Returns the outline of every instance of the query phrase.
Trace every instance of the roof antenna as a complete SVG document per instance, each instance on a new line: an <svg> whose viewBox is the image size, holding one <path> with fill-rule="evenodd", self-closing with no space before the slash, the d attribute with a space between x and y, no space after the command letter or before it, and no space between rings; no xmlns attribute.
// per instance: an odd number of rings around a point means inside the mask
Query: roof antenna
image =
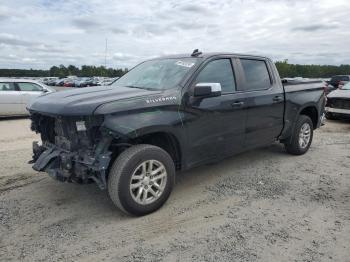
<svg viewBox="0 0 350 262"><path fill-rule="evenodd" d="M202 54L202 52L201 52L197 49L196 49L192 52L191 56L194 57L196 57Z"/></svg>

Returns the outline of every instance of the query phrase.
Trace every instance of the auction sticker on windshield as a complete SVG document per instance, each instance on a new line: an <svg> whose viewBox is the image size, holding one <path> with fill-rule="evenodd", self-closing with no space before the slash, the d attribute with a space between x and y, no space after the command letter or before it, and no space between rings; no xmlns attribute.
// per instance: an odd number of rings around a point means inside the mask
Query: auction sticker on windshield
<svg viewBox="0 0 350 262"><path fill-rule="evenodd" d="M189 67L189 68L193 66L195 63L191 62L187 62L179 60L179 62L178 60L175 64L180 66Z"/></svg>

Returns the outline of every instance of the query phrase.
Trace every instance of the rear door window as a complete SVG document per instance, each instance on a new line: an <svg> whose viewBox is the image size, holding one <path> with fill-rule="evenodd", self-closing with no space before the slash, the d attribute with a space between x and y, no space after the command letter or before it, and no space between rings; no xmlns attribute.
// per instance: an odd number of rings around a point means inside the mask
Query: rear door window
<svg viewBox="0 0 350 262"><path fill-rule="evenodd" d="M245 59L240 59L243 68L245 79L245 90L249 91L256 90L262 90L267 89L271 87L271 81L268 69L266 64L265 61L261 60Z"/></svg>
<svg viewBox="0 0 350 262"><path fill-rule="evenodd" d="M18 86L21 91L42 91L42 87L34 83L17 83Z"/></svg>
<svg viewBox="0 0 350 262"><path fill-rule="evenodd" d="M0 83L0 92L3 91L16 91L13 83L1 82Z"/></svg>

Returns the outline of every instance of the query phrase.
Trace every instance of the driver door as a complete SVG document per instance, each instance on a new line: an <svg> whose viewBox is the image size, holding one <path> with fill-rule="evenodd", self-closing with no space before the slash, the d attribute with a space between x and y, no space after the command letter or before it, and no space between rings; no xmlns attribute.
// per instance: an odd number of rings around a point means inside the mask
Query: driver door
<svg viewBox="0 0 350 262"><path fill-rule="evenodd" d="M195 97L190 98L187 109L187 116L186 127L189 149L189 166L195 165L213 158L221 158L242 151L244 145L246 116L246 111L244 95L236 92L237 81L234 72L234 60L229 57L217 58L206 63L200 70L194 81L191 85L191 88L198 83L220 83L222 90L221 95L216 97L199 98Z"/></svg>

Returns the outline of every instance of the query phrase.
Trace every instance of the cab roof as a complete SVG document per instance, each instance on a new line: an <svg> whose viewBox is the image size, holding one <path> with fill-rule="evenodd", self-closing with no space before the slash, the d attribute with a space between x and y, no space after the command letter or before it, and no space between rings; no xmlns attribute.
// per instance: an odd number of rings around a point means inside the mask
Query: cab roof
<svg viewBox="0 0 350 262"><path fill-rule="evenodd" d="M202 52L198 52L198 54L194 55L190 54L192 53L182 54L177 54L162 56L156 58L154 59L165 58L175 58L173 59L180 58L199 58L206 59L217 56L229 56L238 57L251 58L268 60L269 59L268 57L250 54L244 54L228 52L207 52L209 53Z"/></svg>

